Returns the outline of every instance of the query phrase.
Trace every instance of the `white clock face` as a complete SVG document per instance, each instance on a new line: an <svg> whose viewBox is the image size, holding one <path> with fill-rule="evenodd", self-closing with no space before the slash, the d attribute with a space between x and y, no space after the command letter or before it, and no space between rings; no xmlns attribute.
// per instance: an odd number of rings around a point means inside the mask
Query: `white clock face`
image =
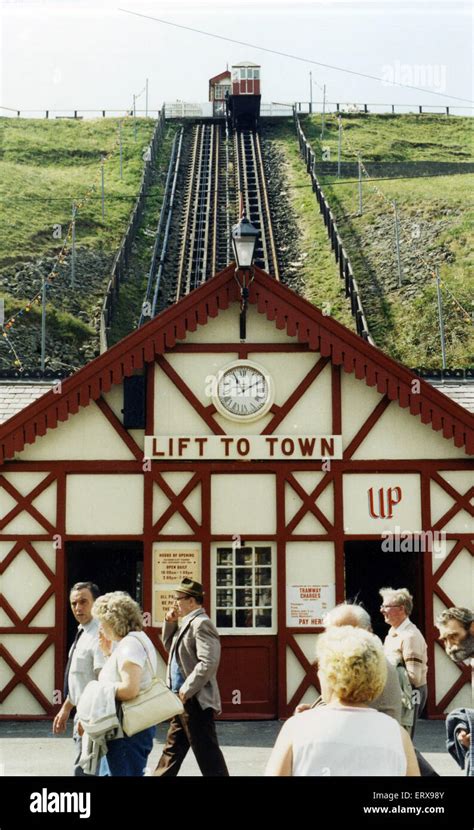
<svg viewBox="0 0 474 830"><path fill-rule="evenodd" d="M270 408L273 402L273 384L270 376L263 368L249 361L237 361L224 369L219 373L214 403L219 412L229 418L239 421L251 421L262 417Z"/></svg>

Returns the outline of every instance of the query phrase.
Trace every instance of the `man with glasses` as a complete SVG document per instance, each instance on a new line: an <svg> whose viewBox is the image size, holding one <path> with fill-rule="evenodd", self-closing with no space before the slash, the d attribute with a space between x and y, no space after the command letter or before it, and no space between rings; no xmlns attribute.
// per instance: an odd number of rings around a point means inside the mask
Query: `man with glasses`
<svg viewBox="0 0 474 830"><path fill-rule="evenodd" d="M170 688L178 694L184 705L184 713L172 719L160 760L154 772L154 776L176 776L191 746L203 776L229 776L223 755L219 747L213 717L221 712L221 702L216 678L221 652L218 632L203 608L203 587L197 582L185 577L179 586L174 598L175 604L166 614L161 638L169 654L167 673L167 682ZM178 628L178 619L182 622Z"/></svg>
<svg viewBox="0 0 474 830"><path fill-rule="evenodd" d="M417 717L423 713L427 697L427 644L422 634L410 619L409 615L413 608L413 598L406 588L395 589L389 588L382 588L379 592L382 598L382 604L380 609L390 629L384 641L384 651L389 661L394 665L401 665L405 667L413 690L417 694L414 698L414 715L411 736L413 740L415 732Z"/></svg>

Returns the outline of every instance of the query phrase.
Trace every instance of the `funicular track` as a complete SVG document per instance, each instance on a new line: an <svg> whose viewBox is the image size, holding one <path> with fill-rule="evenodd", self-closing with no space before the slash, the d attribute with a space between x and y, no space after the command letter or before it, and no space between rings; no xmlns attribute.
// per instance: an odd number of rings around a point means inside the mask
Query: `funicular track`
<svg viewBox="0 0 474 830"><path fill-rule="evenodd" d="M260 232L255 257L255 263L279 280L279 270L264 170L259 134L250 130L241 130L234 133L234 155L236 170L236 177L241 203L240 208L244 208L248 219Z"/></svg>
<svg viewBox="0 0 474 830"><path fill-rule="evenodd" d="M179 300L223 268L233 259L231 244L231 229L245 211L247 217L260 232L255 259L255 263L279 280L279 271L259 135L251 130L236 131L232 136L228 123L202 122L177 134L171 156L162 208L148 281L146 298L153 317L167 306ZM146 321L146 315L142 312L139 325Z"/></svg>
<svg viewBox="0 0 474 830"><path fill-rule="evenodd" d="M180 251L175 300L177 300L197 287L216 271L217 261L219 168L220 140L220 126L215 124L200 124L195 126L191 154L191 159L187 175L184 219L181 231Z"/></svg>

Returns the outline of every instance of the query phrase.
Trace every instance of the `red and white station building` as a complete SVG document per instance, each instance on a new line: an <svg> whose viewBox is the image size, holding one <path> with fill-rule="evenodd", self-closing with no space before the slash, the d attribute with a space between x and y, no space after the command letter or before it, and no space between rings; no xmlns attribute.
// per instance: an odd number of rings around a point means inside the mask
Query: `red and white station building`
<svg viewBox="0 0 474 830"><path fill-rule="evenodd" d="M160 626L174 585L187 573L204 582L207 609L221 633L223 653L219 677L226 719L287 717L298 703L315 699L314 647L325 611L346 598L364 600L382 637L386 630L379 611L381 586L408 587L415 597L414 619L428 640L429 676L428 716L440 718L447 709L471 703L470 672L450 661L437 641L434 619L443 608L453 605L473 606L473 486L474 418L457 404L257 268L250 289L246 342L239 335L240 293L232 265L12 417L0 428L1 718L45 718L57 711L67 646L69 588L75 580L96 580L103 591L125 589L140 599L164 668L166 656L159 640ZM130 384L136 405L139 389L146 391L146 406L131 428L129 410Z"/></svg>

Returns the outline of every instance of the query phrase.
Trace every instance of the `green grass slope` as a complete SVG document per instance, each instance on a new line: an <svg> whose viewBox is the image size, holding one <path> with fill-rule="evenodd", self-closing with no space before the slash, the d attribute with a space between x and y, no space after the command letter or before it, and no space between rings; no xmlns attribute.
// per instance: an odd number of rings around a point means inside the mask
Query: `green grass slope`
<svg viewBox="0 0 474 830"><path fill-rule="evenodd" d="M47 363L54 368L73 368L97 353L97 330L100 310L114 255L118 248L135 202L143 170L143 156L152 136L155 122L150 119L125 119L122 126L123 178L120 178L119 119L69 120L10 119L2 118L0 124L0 296L5 301L5 320L21 311L40 289L42 279L50 274L56 258L64 247L64 261L53 269L59 273L48 290L47 319ZM0 368L11 368L14 363L13 346L25 368L38 366L40 347L40 306L36 305L16 319L6 339L0 340ZM77 204L76 223L76 241L77 261L75 285L71 285L71 240L68 236L73 201ZM102 218L101 187L101 160L104 156L105 214Z"/></svg>
<svg viewBox="0 0 474 830"><path fill-rule="evenodd" d="M466 367L474 364L473 188L474 174L432 176L439 162L454 164L474 161L472 119L431 115L416 116L342 115L342 162L357 162L358 154L372 173L363 176L363 211L359 216L358 181L353 175L331 176L323 160L337 162L338 124L336 116L327 116L323 140L320 115L303 118L301 123L318 159L316 171L333 212L359 284L370 329L377 345L396 359L410 366L441 367L441 356L435 272L438 266L441 282L448 367ZM280 128L287 158L295 175L300 176L305 167L298 154L295 135L290 136L288 126ZM393 201L397 203L400 223L401 286L399 280ZM307 200L306 223L314 223L314 212L319 217L317 205L313 197ZM375 162L392 164L391 173L382 168L378 181L370 165ZM316 282L325 294L324 283L318 278L317 263L309 283ZM396 173L395 163L400 163L403 178L386 179Z"/></svg>

